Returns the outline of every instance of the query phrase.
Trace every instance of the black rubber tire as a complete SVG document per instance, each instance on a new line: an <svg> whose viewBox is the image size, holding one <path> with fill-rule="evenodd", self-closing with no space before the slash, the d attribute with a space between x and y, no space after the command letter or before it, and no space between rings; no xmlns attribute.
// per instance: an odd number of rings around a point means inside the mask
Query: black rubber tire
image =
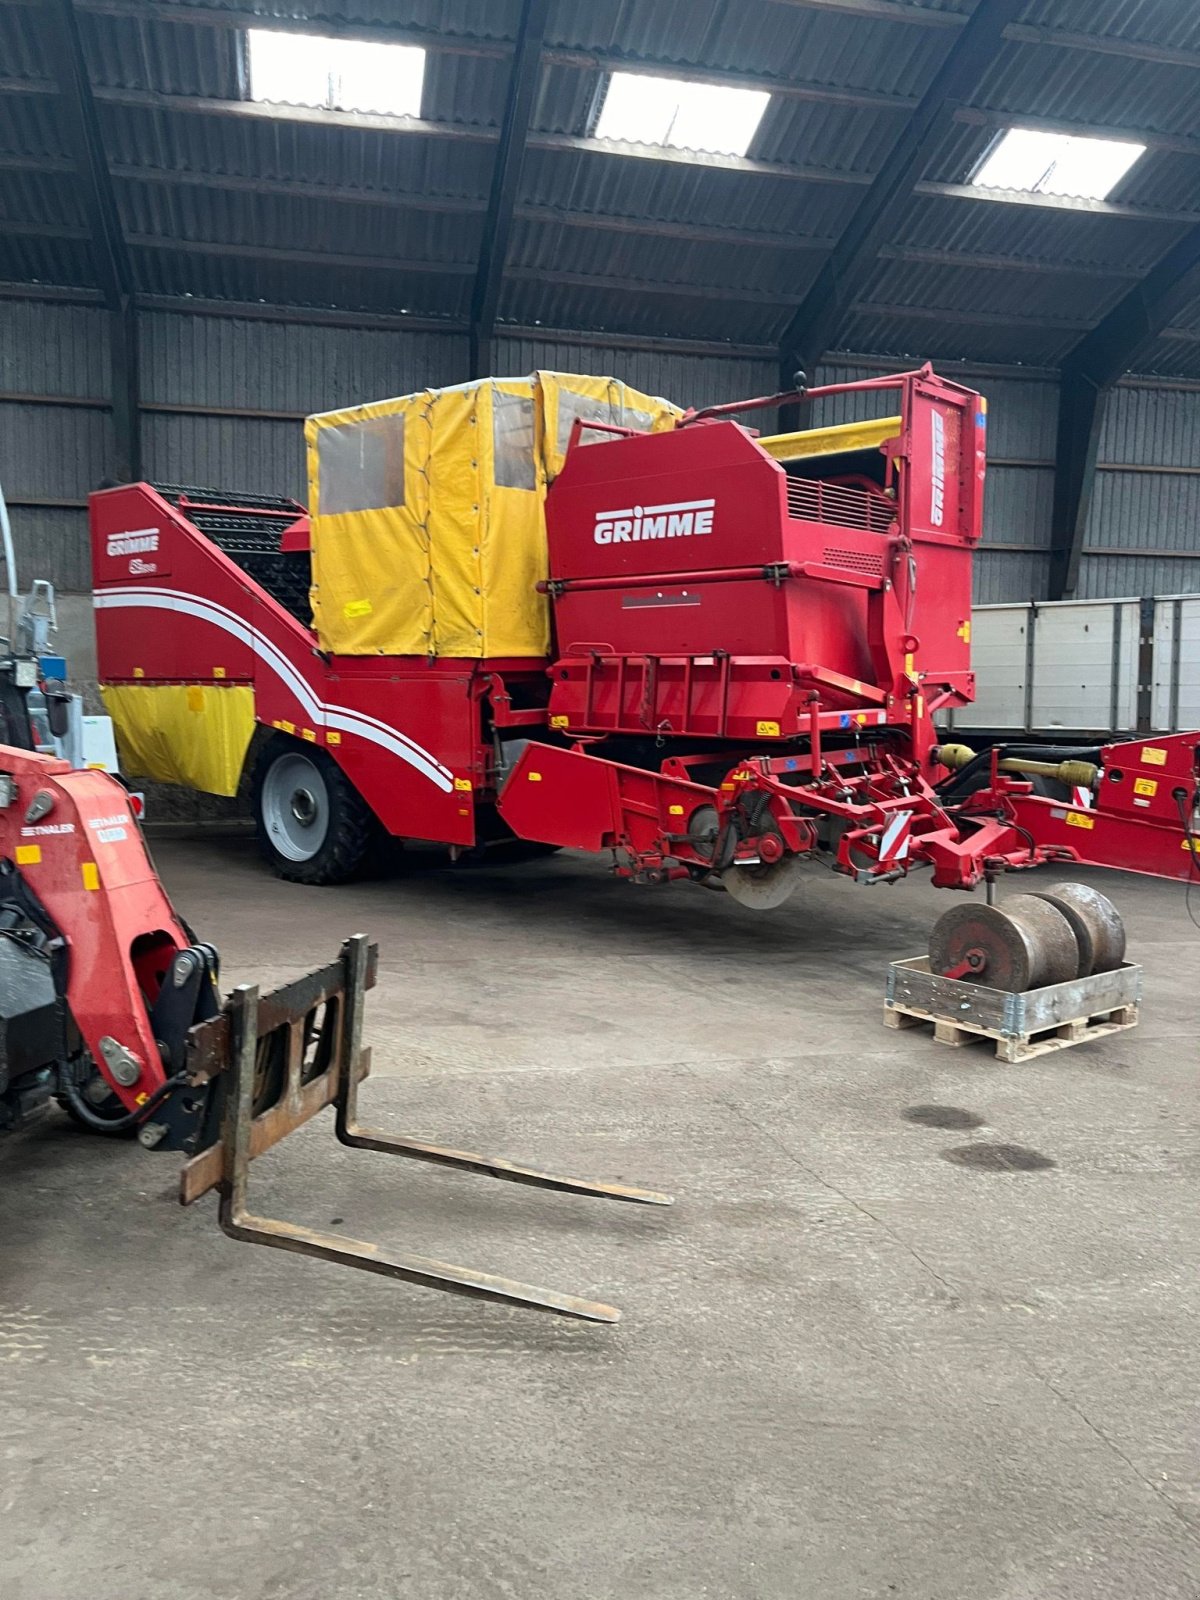
<svg viewBox="0 0 1200 1600"><path fill-rule="evenodd" d="M254 768L252 795L258 845L264 860L284 880L311 885L339 884L363 875L383 831L368 805L338 766L324 751L284 735L276 735L263 747ZM263 790L272 767L286 757L302 756L320 772L328 802L328 820L320 844L306 859L294 859L276 848L269 834L263 806Z"/></svg>

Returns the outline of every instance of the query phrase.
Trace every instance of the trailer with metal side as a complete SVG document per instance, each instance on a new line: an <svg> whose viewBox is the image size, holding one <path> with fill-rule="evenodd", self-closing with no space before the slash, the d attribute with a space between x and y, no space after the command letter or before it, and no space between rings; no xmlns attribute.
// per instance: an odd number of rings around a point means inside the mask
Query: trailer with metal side
<svg viewBox="0 0 1200 1600"><path fill-rule="evenodd" d="M1101 744L1153 734L1180 733L1200 726L1200 595L1182 594L1132 599L1026 602L976 606L972 612L973 660L977 676L975 701L950 713L946 722L955 731L974 737L1090 740Z"/></svg>

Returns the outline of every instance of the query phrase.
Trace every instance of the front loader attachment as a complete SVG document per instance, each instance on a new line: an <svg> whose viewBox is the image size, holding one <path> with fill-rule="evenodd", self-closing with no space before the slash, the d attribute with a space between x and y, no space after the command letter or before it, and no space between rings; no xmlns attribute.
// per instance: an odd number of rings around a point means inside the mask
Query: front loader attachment
<svg viewBox="0 0 1200 1600"><path fill-rule="evenodd" d="M357 1115L358 1084L369 1072L369 1053L361 1043L365 990L374 984L378 951L360 934L345 942L339 961L262 997L252 984L235 989L220 1015L191 1029L188 1040L188 1073L194 1089L210 1086L209 1107L197 1145L181 1176L181 1201L188 1205L213 1188L220 1189L220 1226L231 1238L304 1254L450 1292L598 1322L616 1322L621 1314L613 1307L426 1258L252 1214L247 1199L250 1162L330 1104L336 1107L336 1133L342 1144L425 1161L532 1186L640 1204L669 1205L672 1197L657 1192L554 1175L503 1160L411 1140L360 1125Z"/></svg>

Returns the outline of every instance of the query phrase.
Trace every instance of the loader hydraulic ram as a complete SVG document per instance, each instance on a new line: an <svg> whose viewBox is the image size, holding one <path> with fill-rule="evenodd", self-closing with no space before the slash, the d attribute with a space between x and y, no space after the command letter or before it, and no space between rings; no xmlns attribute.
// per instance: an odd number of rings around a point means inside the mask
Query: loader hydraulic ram
<svg viewBox="0 0 1200 1600"><path fill-rule="evenodd" d="M447 1291L608 1323L619 1317L613 1307L252 1214L246 1206L250 1162L331 1104L341 1143L543 1188L636 1203L669 1204L669 1196L634 1188L561 1177L501 1160L411 1140L360 1125L357 1108L358 1086L370 1064L361 1040L364 993L375 981L376 954L363 935L348 940L337 961L266 996L245 985L221 1005L215 948L196 941L172 907L151 863L123 786L104 772L71 770L65 761L0 745L0 1131L19 1127L56 1098L79 1124L102 1134L136 1133L143 1146L185 1153L180 1195L185 1205L218 1188L221 1226L231 1237L313 1256Z"/></svg>

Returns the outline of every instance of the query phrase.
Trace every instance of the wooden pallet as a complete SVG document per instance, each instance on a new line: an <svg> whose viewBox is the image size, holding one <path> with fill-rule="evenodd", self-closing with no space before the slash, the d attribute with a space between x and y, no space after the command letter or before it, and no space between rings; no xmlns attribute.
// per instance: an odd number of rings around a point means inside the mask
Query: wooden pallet
<svg viewBox="0 0 1200 1600"><path fill-rule="evenodd" d="M905 1029L932 1023L934 1040L956 1048L985 1038L995 1041L995 1058L1007 1064L1020 1063L1044 1054L1125 1031L1137 1025L1140 1005L1133 1003L1118 1008L1103 1018L1073 1020L1048 1030L1012 1036L979 1024L955 1022L915 1009L903 1010L892 1001L885 1005L884 1023L892 1029Z"/></svg>
<svg viewBox="0 0 1200 1600"><path fill-rule="evenodd" d="M931 1023L936 1041L956 1048L984 1038L995 1041L995 1058L1006 1063L1019 1063L1050 1052L1110 1036L1138 1025L1141 988L1141 968L1128 963L1113 971L1016 995L929 973L928 958L921 957L890 964L884 1015L885 1025L897 1030Z"/></svg>

